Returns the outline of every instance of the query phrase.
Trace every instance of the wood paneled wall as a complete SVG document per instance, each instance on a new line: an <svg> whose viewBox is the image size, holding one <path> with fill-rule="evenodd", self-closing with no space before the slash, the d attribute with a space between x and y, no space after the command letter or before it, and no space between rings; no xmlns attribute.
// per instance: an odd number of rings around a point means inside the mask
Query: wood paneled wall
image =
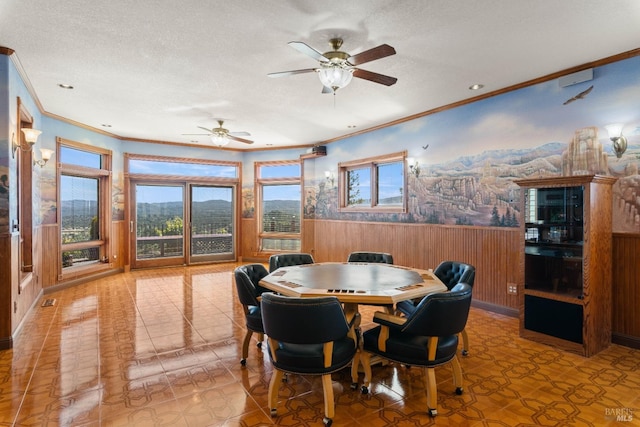
<svg viewBox="0 0 640 427"><path fill-rule="evenodd" d="M10 233L0 233L0 350L11 348L12 344L12 315L13 309L12 284L14 272L12 256L17 256L17 253L13 255L12 248L18 244L11 244L14 239L17 243L18 238L13 239Z"/></svg>
<svg viewBox="0 0 640 427"><path fill-rule="evenodd" d="M473 265L477 268L474 289L474 300L504 308L514 314L518 307L517 296L507 294L507 283L522 284L521 272L518 267L521 257L520 250L521 240L520 229L431 225L426 224L377 223L345 221L324 221L315 221L314 230L313 254L317 261L345 261L350 252L360 250L388 252L392 254L396 264L426 269L436 267L442 260L453 260L462 261Z"/></svg>
<svg viewBox="0 0 640 427"><path fill-rule="evenodd" d="M257 243L257 231L256 227L257 223L254 218L242 218L240 222L241 226L241 239L239 243L240 249L238 256L245 260L253 260L259 258Z"/></svg>
<svg viewBox="0 0 640 427"><path fill-rule="evenodd" d="M522 270L524 260L522 236L519 229L430 225L422 224L377 223L321 220L313 222L314 235L305 242L306 250L312 253L317 261L345 261L351 251L362 250L380 251L392 253L397 264L423 268L434 268L441 260L452 259L466 262L475 266L477 270L474 288L474 301L514 316L518 307L518 297L507 293L507 283L516 284L521 292L524 280ZM613 234L612 323L613 342L640 348L640 270L640 235ZM305 228L309 227L305 220Z"/></svg>
<svg viewBox="0 0 640 427"><path fill-rule="evenodd" d="M57 224L42 225L42 247L40 248L40 252L48 255L42 257L43 262L40 266L41 272L40 276L42 281L43 288L46 288L55 285L57 282L59 251L58 247L59 235L59 228Z"/></svg>
<svg viewBox="0 0 640 427"><path fill-rule="evenodd" d="M522 240L519 229L413 224L318 220L303 220L303 251L311 253L318 262L329 261L345 261L351 251L367 250L393 253L396 264L422 268L433 268L440 262L447 259L463 261L474 265L477 270L474 288L474 301L506 314L517 315L519 297L507 293L507 284L512 283L523 289L522 267L523 263ZM613 284L612 330L614 342L635 347L640 346L640 268L637 261L640 257L640 235L613 234ZM239 254L244 262L264 261L268 258L258 252L255 219L243 218ZM113 268L121 268L124 261L124 236L126 231L124 222L114 222L114 240L113 251L117 256ZM41 237L44 253L57 253L56 245L58 229L56 225L42 226ZM56 283L56 264L43 259L39 278L45 288Z"/></svg>
<svg viewBox="0 0 640 427"><path fill-rule="evenodd" d="M621 234L613 233L613 243L612 316L612 328L614 341L622 344L631 345L628 340L640 341L640 265L638 261L640 257L640 235Z"/></svg>

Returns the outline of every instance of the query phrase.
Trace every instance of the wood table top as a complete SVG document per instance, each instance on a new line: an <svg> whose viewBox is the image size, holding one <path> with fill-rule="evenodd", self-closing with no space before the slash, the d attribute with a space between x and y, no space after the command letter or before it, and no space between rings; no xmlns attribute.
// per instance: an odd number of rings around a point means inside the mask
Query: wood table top
<svg viewBox="0 0 640 427"><path fill-rule="evenodd" d="M379 304L385 305L394 304L399 301L422 297L431 293L447 291L446 287L431 271L410 268L396 265L373 263L317 263L294 266L282 267L263 278L260 282L261 286L287 296L304 297L335 296L342 302L348 303Z"/></svg>

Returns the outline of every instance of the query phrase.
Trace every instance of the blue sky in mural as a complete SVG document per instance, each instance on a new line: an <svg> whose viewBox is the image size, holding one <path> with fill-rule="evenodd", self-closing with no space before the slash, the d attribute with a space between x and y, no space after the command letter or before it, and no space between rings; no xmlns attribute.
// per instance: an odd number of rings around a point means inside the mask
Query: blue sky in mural
<svg viewBox="0 0 640 427"><path fill-rule="evenodd" d="M606 149L610 150L610 143L604 127L611 123L625 123L624 133L630 140L630 144L638 143L640 138L638 110L640 112L640 56L595 68L593 80L562 88L553 80L506 93L457 108L447 110L376 131L351 138L356 144L332 144L329 150L340 158L363 158L395 152L395 147L406 148L410 157L414 157L422 164L443 164L465 156L477 155L489 150L506 150L515 147L526 149L538 147L551 142L567 143L571 141L575 131L587 127L596 126L599 130L599 139L603 141ZM583 98L563 105L565 101L586 90L593 85L593 89ZM629 108L629 100L637 100L638 107L635 111Z"/></svg>

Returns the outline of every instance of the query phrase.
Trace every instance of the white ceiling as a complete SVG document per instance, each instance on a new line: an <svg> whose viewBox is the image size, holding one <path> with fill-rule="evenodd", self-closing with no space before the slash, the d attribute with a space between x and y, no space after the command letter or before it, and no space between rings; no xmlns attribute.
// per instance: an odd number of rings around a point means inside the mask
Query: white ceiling
<svg viewBox="0 0 640 427"><path fill-rule="evenodd" d="M228 130L250 132L254 145L232 142L228 147L244 149L316 144L380 125L640 47L640 1L636 0L301 0L179 0L0 0L0 46L12 48L44 111L125 138L211 145L207 137L189 137L181 134L199 133L198 126L215 127L217 118L224 118ZM267 73L316 67L319 63L287 45L288 41L302 41L322 52L330 50L328 39L337 36L344 38L343 50L352 55L385 43L395 47L396 55L364 64L360 68L399 78L396 84L389 87L356 78L335 96L321 93L322 86L314 73L269 79ZM486 86L478 92L467 88L477 82ZM59 89L60 82L73 85L74 90Z"/></svg>

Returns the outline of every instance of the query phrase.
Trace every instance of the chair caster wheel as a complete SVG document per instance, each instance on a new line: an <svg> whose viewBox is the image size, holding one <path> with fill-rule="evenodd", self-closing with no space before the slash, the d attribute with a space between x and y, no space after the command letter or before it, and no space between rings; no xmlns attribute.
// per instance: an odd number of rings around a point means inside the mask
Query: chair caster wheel
<svg viewBox="0 0 640 427"><path fill-rule="evenodd" d="M462 356L468 356L469 353L468 350L462 350L462 353L461 351Z"/></svg>
<svg viewBox="0 0 640 427"><path fill-rule="evenodd" d="M463 393L463 388L461 387L457 387L455 391L456 395L462 395Z"/></svg>
<svg viewBox="0 0 640 427"><path fill-rule="evenodd" d="M270 414L272 418L278 417L277 416L277 409L274 408L270 410Z"/></svg>
<svg viewBox="0 0 640 427"><path fill-rule="evenodd" d="M437 409L429 409L428 412L429 416L433 417L437 416Z"/></svg>
<svg viewBox="0 0 640 427"><path fill-rule="evenodd" d="M356 382L353 383L352 382L350 386L351 390L356 390L358 387L358 383Z"/></svg>
<svg viewBox="0 0 640 427"><path fill-rule="evenodd" d="M262 348L262 342L258 342L257 345L258 348Z"/></svg>
<svg viewBox="0 0 640 427"><path fill-rule="evenodd" d="M368 392L368 387L363 385L361 388L361 393L363 394L367 394Z"/></svg>
<svg viewBox="0 0 640 427"><path fill-rule="evenodd" d="M244 366L246 365L246 358L245 360L244 358L240 360L241 365Z"/></svg>
<svg viewBox="0 0 640 427"><path fill-rule="evenodd" d="M328 418L324 417L326 418L323 418L323 424L326 426L331 426L332 424L332 419Z"/></svg>

